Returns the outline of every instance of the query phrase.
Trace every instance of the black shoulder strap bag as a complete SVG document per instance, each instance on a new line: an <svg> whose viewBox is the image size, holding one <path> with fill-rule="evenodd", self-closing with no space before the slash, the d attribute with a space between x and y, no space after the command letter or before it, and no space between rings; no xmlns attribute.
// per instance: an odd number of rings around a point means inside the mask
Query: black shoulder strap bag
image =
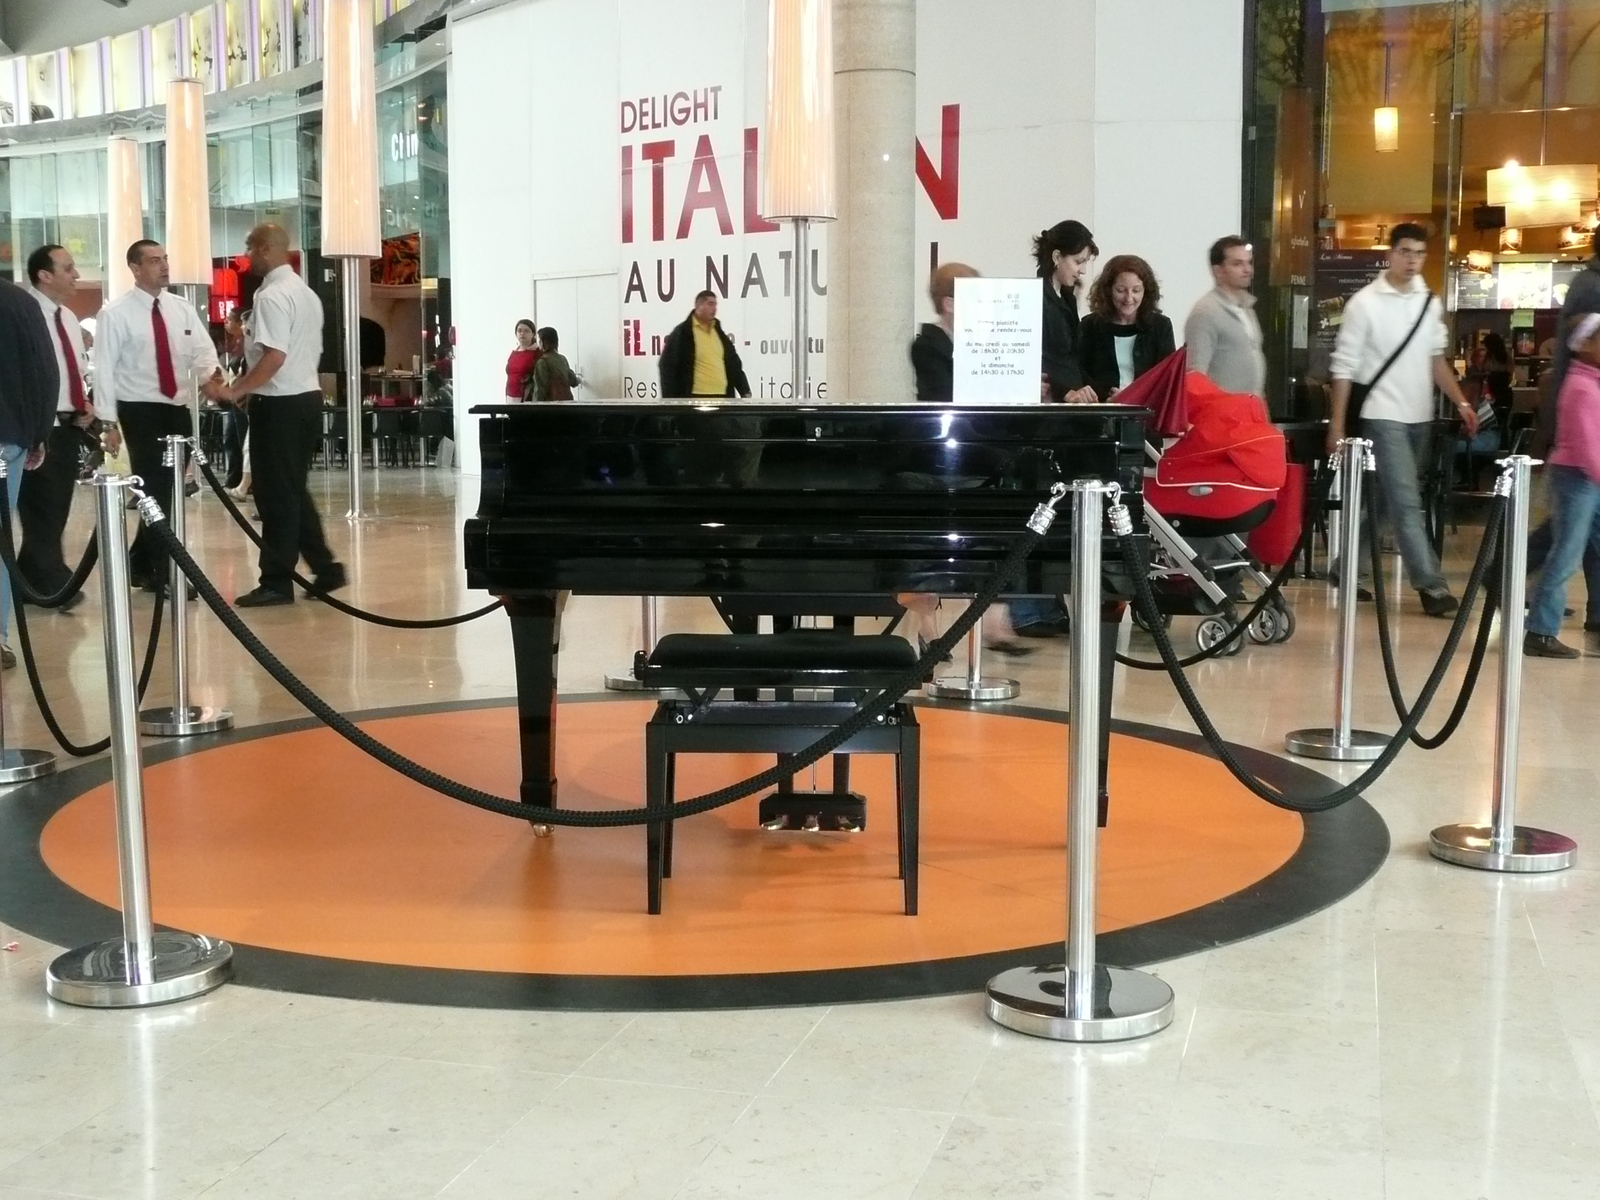
<svg viewBox="0 0 1600 1200"><path fill-rule="evenodd" d="M1365 400L1372 390L1402 355L1429 315L1434 296L1429 288L1421 312L1404 339L1380 367L1374 376L1367 383L1351 382L1348 420L1352 422L1359 421Z"/></svg>

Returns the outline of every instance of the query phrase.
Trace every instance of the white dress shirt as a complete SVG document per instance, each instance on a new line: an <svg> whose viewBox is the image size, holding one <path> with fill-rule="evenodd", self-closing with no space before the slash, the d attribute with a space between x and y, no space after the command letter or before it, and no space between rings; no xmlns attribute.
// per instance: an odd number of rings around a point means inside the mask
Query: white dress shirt
<svg viewBox="0 0 1600 1200"><path fill-rule="evenodd" d="M1418 321L1428 290L1421 276L1414 277L1406 292L1393 287L1385 271L1345 303L1332 359L1332 378L1368 384ZM1435 417L1433 360L1446 352L1448 336L1439 299L1435 296L1428 302L1431 310L1403 352L1365 399L1359 417L1408 423L1430 422Z"/></svg>
<svg viewBox="0 0 1600 1200"><path fill-rule="evenodd" d="M213 374L219 365L209 329L186 299L166 290L156 297L136 287L106 305L99 316L96 347L96 410L105 420L115 420L119 405L126 403L160 403L183 407L189 405L193 388ZM152 322L152 305L160 303L178 386L176 395L169 398L161 394Z"/></svg>
<svg viewBox="0 0 1600 1200"><path fill-rule="evenodd" d="M254 394L269 396L300 395L321 390L318 369L323 347L323 308L320 298L294 271L290 265L283 264L268 272L255 294L245 349L247 368L253 369L266 349L276 349L285 355L284 361L273 377L255 389Z"/></svg>
<svg viewBox="0 0 1600 1200"><path fill-rule="evenodd" d="M76 412L72 403L69 375L66 356L56 324L56 315L59 311L86 396L89 392L90 374L79 321L74 313L35 288L27 287L43 312L56 358L59 377L59 388L56 410L59 414ZM110 420L100 408L97 397L92 408L96 416Z"/></svg>

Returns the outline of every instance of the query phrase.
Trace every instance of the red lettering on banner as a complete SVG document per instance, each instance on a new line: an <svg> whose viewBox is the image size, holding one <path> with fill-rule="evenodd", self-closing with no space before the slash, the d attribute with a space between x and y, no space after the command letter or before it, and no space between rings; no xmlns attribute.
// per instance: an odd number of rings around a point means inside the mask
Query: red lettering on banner
<svg viewBox="0 0 1600 1200"><path fill-rule="evenodd" d="M709 208L715 210L721 234L727 236L734 232L731 216L728 211L710 137L702 134L697 142L684 205L676 235L676 239L685 239L690 235L693 216L699 210Z"/></svg>
<svg viewBox="0 0 1600 1200"><path fill-rule="evenodd" d="M759 128L749 127L744 130L743 216L745 233L760 233L777 231L780 227L776 222L768 220L760 215L759 204Z"/></svg>
<svg viewBox="0 0 1600 1200"><path fill-rule="evenodd" d="M959 208L959 175L960 105L942 106L941 129L941 166L937 172L919 140L916 145L916 174L940 218L944 220L957 220Z"/></svg>
<svg viewBox="0 0 1600 1200"><path fill-rule="evenodd" d="M621 150L621 239L624 244L631 243L634 237L634 220L633 157L631 145L622 145Z"/></svg>
<svg viewBox="0 0 1600 1200"><path fill-rule="evenodd" d="M675 153L675 141L669 140L642 144L640 154L642 159L651 163L652 216L652 241L664 241L665 209L664 186L664 162Z"/></svg>

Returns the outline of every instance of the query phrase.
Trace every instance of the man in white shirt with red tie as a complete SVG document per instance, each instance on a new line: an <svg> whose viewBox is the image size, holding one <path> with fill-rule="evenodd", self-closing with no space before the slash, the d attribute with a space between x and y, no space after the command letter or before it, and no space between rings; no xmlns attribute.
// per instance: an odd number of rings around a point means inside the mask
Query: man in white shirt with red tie
<svg viewBox="0 0 1600 1200"><path fill-rule="evenodd" d="M208 328L188 300L167 290L169 270L166 252L160 244L144 238L128 247L126 259L136 287L104 306L97 324L95 408L115 427L119 426L133 473L143 478L145 491L158 501L164 512L171 512L174 501L173 470L162 463L167 435L192 436L191 388L198 386L209 396L221 388L221 370ZM165 591L169 560L156 539L141 525L129 554L132 582L150 591Z"/></svg>
<svg viewBox="0 0 1600 1200"><path fill-rule="evenodd" d="M62 551L62 537L70 512L82 446L94 436L88 431L98 415L90 399L88 367L82 328L68 305L77 289L79 275L72 254L60 245L48 244L35 249L27 261L28 290L42 310L52 340L60 381L55 406L56 422L49 435L45 459L38 468L25 474L17 507L22 529L22 542L17 555L18 567L36 590L52 593L60 590L72 575ZM110 450L119 443L115 428L106 429L104 436ZM66 612L82 601L82 591L60 607Z"/></svg>

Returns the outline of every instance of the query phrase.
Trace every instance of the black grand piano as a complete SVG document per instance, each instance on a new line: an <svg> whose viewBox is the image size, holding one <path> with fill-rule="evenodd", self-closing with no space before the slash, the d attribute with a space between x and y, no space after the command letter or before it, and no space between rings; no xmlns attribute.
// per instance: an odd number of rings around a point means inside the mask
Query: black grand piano
<svg viewBox="0 0 1600 1200"><path fill-rule="evenodd" d="M479 512L465 526L465 560L470 585L504 598L513 636L525 803L555 806L556 681L559 628L557 593L730 597L762 594L887 596L899 592L974 593L1003 557L1053 482L1091 476L1120 482L1138 518L1146 411L1114 405L984 406L607 401L479 406L482 484ZM1070 521L1060 520L1029 560L1017 594L1052 594L1070 591ZM1100 632L1113 639L1126 590L1114 541L1104 542L1109 607ZM1103 654L1102 712L1109 712L1112 658Z"/></svg>

